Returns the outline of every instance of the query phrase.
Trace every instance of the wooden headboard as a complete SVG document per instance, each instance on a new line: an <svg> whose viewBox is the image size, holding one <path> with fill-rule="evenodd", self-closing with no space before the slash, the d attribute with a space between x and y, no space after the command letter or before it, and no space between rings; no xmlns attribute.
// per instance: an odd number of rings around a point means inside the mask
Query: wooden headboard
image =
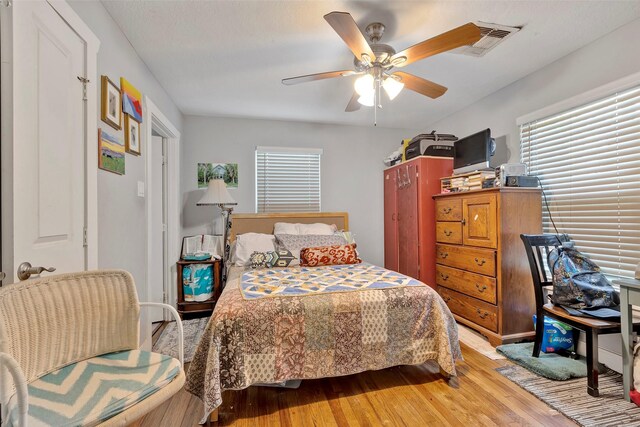
<svg viewBox="0 0 640 427"><path fill-rule="evenodd" d="M275 222L300 223L308 224L315 223L335 224L339 230L343 230L348 231L348 213L344 212L322 212L320 213L270 213L248 214L240 213L231 215L232 225L230 239L231 242L235 241L236 235L251 232L269 234L273 234Z"/></svg>

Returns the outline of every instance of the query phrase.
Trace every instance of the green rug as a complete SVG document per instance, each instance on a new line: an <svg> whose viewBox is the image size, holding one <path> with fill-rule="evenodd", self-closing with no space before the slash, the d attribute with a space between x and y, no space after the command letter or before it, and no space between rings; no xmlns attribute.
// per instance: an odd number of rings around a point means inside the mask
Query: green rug
<svg viewBox="0 0 640 427"><path fill-rule="evenodd" d="M556 380L567 380L571 378L579 378L587 376L586 364L584 358L577 360L551 353L547 354L541 351L539 359L532 356L533 347L533 343L522 343L520 344L509 344L498 346L495 350L502 354L510 360L532 372L549 379Z"/></svg>

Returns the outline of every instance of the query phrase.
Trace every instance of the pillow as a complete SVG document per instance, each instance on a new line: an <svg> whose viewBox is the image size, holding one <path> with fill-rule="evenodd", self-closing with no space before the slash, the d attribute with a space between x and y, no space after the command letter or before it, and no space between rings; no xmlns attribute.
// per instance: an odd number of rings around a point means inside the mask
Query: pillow
<svg viewBox="0 0 640 427"><path fill-rule="evenodd" d="M291 223L278 222L274 224L274 235L283 234L290 234L295 235L300 234L298 228L298 224L292 223Z"/></svg>
<svg viewBox="0 0 640 427"><path fill-rule="evenodd" d="M356 243L354 237L354 235L349 231L340 230L333 233L336 235L341 236L346 240L348 244Z"/></svg>
<svg viewBox="0 0 640 427"><path fill-rule="evenodd" d="M289 223L279 222L274 224L274 234L277 235L283 234L294 235L330 235L336 232L337 228L334 224L330 225L322 223L307 224L297 223Z"/></svg>
<svg viewBox="0 0 640 427"><path fill-rule="evenodd" d="M288 250L284 249L279 249L268 254L266 265L268 268L279 267L287 267L291 265L295 261L297 261L296 257Z"/></svg>
<svg viewBox="0 0 640 427"><path fill-rule="evenodd" d="M300 251L304 248L335 245L343 245L348 243L342 236L337 236L333 234L329 235L291 235L283 234L281 235L276 235L279 250L285 249L291 252L296 259L289 265L294 266L299 264L300 255Z"/></svg>
<svg viewBox="0 0 640 427"><path fill-rule="evenodd" d="M246 233L237 236L236 241L235 254L235 266L246 266L250 264L250 258L252 253L257 252L269 252L275 250L275 235L256 233Z"/></svg>
<svg viewBox="0 0 640 427"><path fill-rule="evenodd" d="M337 245L305 248L301 250L300 259L300 265L310 267L347 264L357 264L362 262L362 260L358 258L356 251L356 244L348 244L344 245Z"/></svg>
<svg viewBox="0 0 640 427"><path fill-rule="evenodd" d="M249 260L249 267L253 269L262 268L268 267L267 266L267 260L268 254L271 252L259 252L255 251L250 255Z"/></svg>
<svg viewBox="0 0 640 427"><path fill-rule="evenodd" d="M263 252L253 252L250 257L249 262L249 266L254 269L259 268L288 267L296 258L287 250L275 250L277 251Z"/></svg>
<svg viewBox="0 0 640 427"><path fill-rule="evenodd" d="M330 225L322 223L316 223L312 224L298 224L299 235L332 235L338 229L334 224Z"/></svg>

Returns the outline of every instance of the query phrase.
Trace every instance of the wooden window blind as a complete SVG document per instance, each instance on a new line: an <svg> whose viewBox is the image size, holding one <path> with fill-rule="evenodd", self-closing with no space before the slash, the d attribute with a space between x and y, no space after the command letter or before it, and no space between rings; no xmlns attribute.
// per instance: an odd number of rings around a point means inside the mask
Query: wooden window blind
<svg viewBox="0 0 640 427"><path fill-rule="evenodd" d="M320 178L322 149L289 148L279 147L256 147L256 209L257 213L290 212L321 212L321 183Z"/></svg>
<svg viewBox="0 0 640 427"><path fill-rule="evenodd" d="M633 277L636 265L640 260L640 85L572 109L536 120L521 124L521 162L528 164L530 174L538 176L547 194L549 207L559 231L570 235L580 250L591 257L602 269L604 273L612 276ZM548 214L543 208L543 227L545 232L555 233Z"/></svg>

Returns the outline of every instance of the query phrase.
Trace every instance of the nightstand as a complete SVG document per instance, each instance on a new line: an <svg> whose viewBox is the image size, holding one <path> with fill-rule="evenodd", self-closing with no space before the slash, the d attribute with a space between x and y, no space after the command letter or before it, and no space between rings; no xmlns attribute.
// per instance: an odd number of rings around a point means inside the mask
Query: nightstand
<svg viewBox="0 0 640 427"><path fill-rule="evenodd" d="M200 317L208 315L212 313L218 298L221 292L221 279L222 261L213 259L205 261L189 261L181 260L176 263L177 267L177 310L181 317L185 317L185 315L196 315L192 317ZM212 265L213 271L213 297L204 301L185 301L184 297L183 280L183 269L186 266L196 264Z"/></svg>

